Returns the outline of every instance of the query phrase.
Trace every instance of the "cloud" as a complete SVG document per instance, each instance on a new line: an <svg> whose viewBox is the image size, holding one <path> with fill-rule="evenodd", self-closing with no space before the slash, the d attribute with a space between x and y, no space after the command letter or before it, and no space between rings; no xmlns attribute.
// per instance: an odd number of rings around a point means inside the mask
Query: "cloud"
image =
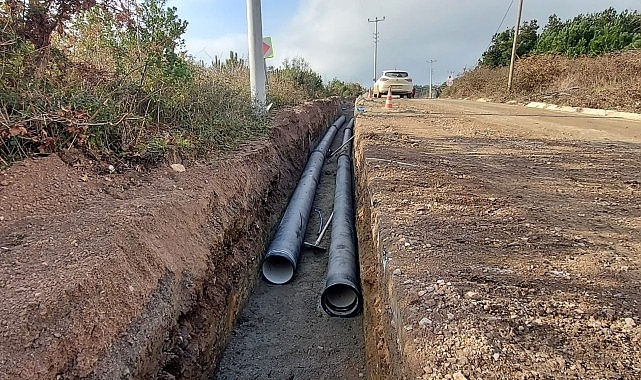
<svg viewBox="0 0 641 380"><path fill-rule="evenodd" d="M427 84L429 80L429 59L435 59L433 83L442 83L450 73L459 73L465 68L472 68L489 45L494 34L512 27L515 23L517 0L451 0L447 2L419 0L390 1L386 0L262 0L264 30L273 38L275 58L266 61L269 66L280 66L285 58L303 57L326 81L336 78L371 85L373 75L374 47L373 41L374 24L368 22L368 18L385 17L385 21L379 23L379 37L378 72L391 68L408 69L417 84ZM195 6L204 6L203 0L186 0L179 3L179 10L186 8L190 25L186 41L190 53L208 62L216 55L226 57L231 49L244 57L248 56L245 3L216 0L204 10ZM537 19L541 28L545 25L549 16L554 13L563 19L573 18L579 14L601 11L610 6L618 10L638 8L638 0L611 0L606 4L601 0L540 0L524 2L523 21ZM217 37L207 39L207 33Z"/></svg>
<svg viewBox="0 0 641 380"><path fill-rule="evenodd" d="M296 15L280 34L274 38L275 60L278 64L285 58L302 57L311 65L312 69L321 73L326 81L340 75L342 80L351 81L358 81L361 75L359 62L364 56L369 56L370 46L366 27L355 27L355 20L366 24L367 20L356 20L353 15L363 12L362 1L351 1L327 0L323 1L313 0L306 0L301 2Z"/></svg>
<svg viewBox="0 0 641 380"><path fill-rule="evenodd" d="M374 24L367 20L385 16L385 21L379 23L378 76L383 69L407 69L418 82L427 83L429 76L427 59L437 59L434 77L444 81L450 71L461 71L463 67L473 65L482 52L477 46L487 46L501 16L478 18L478 1L463 1L463 6L451 7L422 0L408 0L389 6L389 1L375 0L368 1L320 0L303 0L293 19L274 41L278 62L286 57L301 56L327 80L337 77L343 80L360 82L367 85L372 84L374 57ZM489 14L499 14L501 6L493 6L485 6ZM473 24L481 31L471 33L460 26Z"/></svg>

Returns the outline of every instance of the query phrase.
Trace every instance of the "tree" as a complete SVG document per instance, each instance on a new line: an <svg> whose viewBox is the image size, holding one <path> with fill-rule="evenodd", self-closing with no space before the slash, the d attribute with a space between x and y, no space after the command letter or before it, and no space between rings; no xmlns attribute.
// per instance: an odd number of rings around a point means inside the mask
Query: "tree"
<svg viewBox="0 0 641 380"><path fill-rule="evenodd" d="M337 96L350 97L357 96L363 93L365 90L360 84L356 83L347 83L335 78L327 84L326 89L327 95L332 96Z"/></svg>
<svg viewBox="0 0 641 380"><path fill-rule="evenodd" d="M614 8L609 8L601 12L585 15L581 14L570 20L564 22L558 19L555 15L551 16L539 39L534 51L539 54L555 53L573 57L584 55L595 56L622 50L641 47L641 16L635 11L631 13L626 10L619 14Z"/></svg>
<svg viewBox="0 0 641 380"><path fill-rule="evenodd" d="M146 51L147 55L145 64L161 69L168 77L177 78L181 78L187 75L184 57L184 51L178 50L184 47L184 41L182 37L186 30L188 22L177 18L177 7L166 7L166 0L144 0L140 7L140 25L135 29L136 36L142 48Z"/></svg>
<svg viewBox="0 0 641 380"><path fill-rule="evenodd" d="M480 63L482 66L493 67L507 66L510 64L514 37L514 28L496 34L493 36L491 44L487 51L483 53ZM536 19L528 22L524 22L520 29L519 37L516 50L517 56L522 57L532 53L539 37L537 33L539 27Z"/></svg>
<svg viewBox="0 0 641 380"><path fill-rule="evenodd" d="M532 20L523 24L520 30L519 35L519 39L517 47L517 56L522 57L532 54L535 48L536 44L538 40L538 30L539 28L537 20Z"/></svg>
<svg viewBox="0 0 641 380"><path fill-rule="evenodd" d="M303 88L311 95L315 95L322 91L323 91L323 83L322 78L318 73L314 72L306 61L302 57L297 57L290 60L286 58L283 62L283 69L278 70L279 74L292 79L299 86Z"/></svg>
<svg viewBox="0 0 641 380"><path fill-rule="evenodd" d="M34 45L37 50L50 46L51 41L51 37L54 31L63 32L66 22L70 21L74 16L80 12L90 9L98 4L107 5L107 1L89 0L49 0L31 1L27 2L16 0L7 0L6 5L14 23L17 34Z"/></svg>
<svg viewBox="0 0 641 380"><path fill-rule="evenodd" d="M93 60L92 65L113 67L115 74L123 79L135 76L141 86L146 83L153 87L157 87L166 81L170 82L186 78L190 75L182 38L188 22L178 19L176 7L166 7L166 0L144 0L140 5L136 5L133 10L123 14L115 14L97 6L75 17L69 35L68 44L74 46L70 53L78 60L85 60L89 57L101 58L109 63Z"/></svg>

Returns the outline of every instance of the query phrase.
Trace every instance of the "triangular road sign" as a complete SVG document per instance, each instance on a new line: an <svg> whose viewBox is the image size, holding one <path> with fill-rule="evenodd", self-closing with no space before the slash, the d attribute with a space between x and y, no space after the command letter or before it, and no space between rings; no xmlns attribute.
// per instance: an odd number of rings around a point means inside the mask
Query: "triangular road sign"
<svg viewBox="0 0 641 380"><path fill-rule="evenodd" d="M273 58L274 54L272 46L272 42L271 37L264 37L262 46L263 50L263 58Z"/></svg>

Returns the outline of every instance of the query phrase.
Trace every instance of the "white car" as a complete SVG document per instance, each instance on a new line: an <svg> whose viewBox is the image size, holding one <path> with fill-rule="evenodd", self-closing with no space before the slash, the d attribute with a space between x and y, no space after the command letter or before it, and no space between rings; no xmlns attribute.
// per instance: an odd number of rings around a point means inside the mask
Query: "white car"
<svg viewBox="0 0 641 380"><path fill-rule="evenodd" d="M383 71L382 76L375 82L373 90L373 97L378 98L387 95L389 89L391 88L392 95L399 95L402 99L403 97L412 98L414 95L414 88L412 80L407 71L393 70Z"/></svg>

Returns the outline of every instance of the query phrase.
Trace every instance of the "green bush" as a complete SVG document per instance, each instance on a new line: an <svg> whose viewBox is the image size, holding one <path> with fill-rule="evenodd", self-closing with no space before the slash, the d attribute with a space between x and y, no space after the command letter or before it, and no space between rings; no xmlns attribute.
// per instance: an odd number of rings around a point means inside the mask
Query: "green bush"
<svg viewBox="0 0 641 380"><path fill-rule="evenodd" d="M641 15L635 11L631 12L627 10L619 13L613 8L609 8L604 11L593 14L579 15L571 20L563 21L555 15L550 16L541 34L537 34L538 28L536 19L522 24L520 31L516 54L519 58L540 54L557 54L570 57L587 56L598 56L630 49L641 49ZM510 62L514 35L514 29L512 28L493 36L491 45L478 62L482 65L490 68L508 66Z"/></svg>
<svg viewBox="0 0 641 380"><path fill-rule="evenodd" d="M142 162L156 163L169 155L187 158L205 158L218 151L234 148L241 142L264 134L268 125L266 117L257 115L251 107L249 83L249 70L246 62L233 52L224 60L217 57L207 66L196 63L185 54L182 37L188 23L178 18L176 8L166 6L166 0L145 0L129 9L116 10L102 6L102 1L81 2L77 0L61 0L78 6L65 14L64 33L44 30L38 40L48 40L50 44L40 49L22 34L27 21L13 17L18 13L0 5L0 55L2 70L0 85L0 110L4 115L0 130L0 166L6 166L17 160L36 154L48 154L72 147L83 149L92 157L118 157L122 164L117 170L125 170L129 164ZM295 58L284 62L282 67L269 69L267 99L276 107L289 106L330 94L347 96L360 89L335 80L326 89L320 75L313 71L303 58ZM37 7L38 12L43 12L42 4L28 3L26 7Z"/></svg>
<svg viewBox="0 0 641 380"><path fill-rule="evenodd" d="M536 45L535 52L540 54L553 53L573 57L584 55L597 56L619 51L641 47L641 16L636 11L632 12L626 11L619 13L613 8L609 8L604 11L593 14L580 15L571 20L562 21L555 15L551 16Z"/></svg>

